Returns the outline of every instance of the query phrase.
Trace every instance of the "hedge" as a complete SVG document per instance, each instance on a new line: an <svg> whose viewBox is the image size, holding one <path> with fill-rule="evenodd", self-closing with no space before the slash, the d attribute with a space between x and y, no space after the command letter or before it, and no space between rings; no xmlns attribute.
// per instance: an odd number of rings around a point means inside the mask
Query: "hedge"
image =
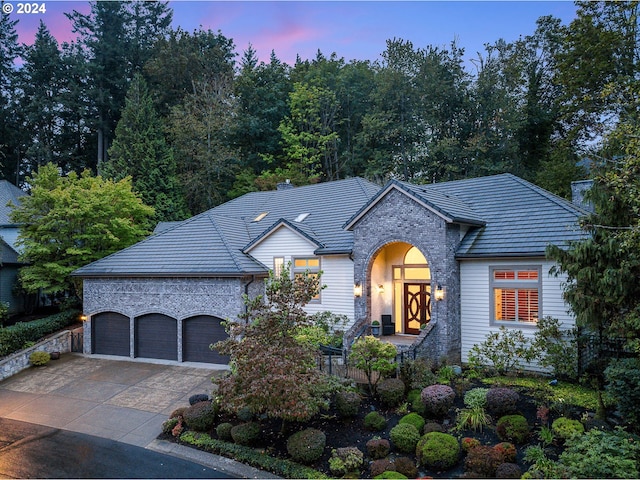
<svg viewBox="0 0 640 480"><path fill-rule="evenodd" d="M28 322L20 322L8 327L0 328L0 357L6 356L23 349L28 342L36 342L48 335L64 328L72 324L77 321L80 312L76 310L69 310L41 319Z"/></svg>
<svg viewBox="0 0 640 480"><path fill-rule="evenodd" d="M252 448L211 438L208 434L199 432L187 431L180 436L180 442L194 446L206 451L228 457L261 470L268 471L285 478L300 479L329 478L321 472L289 460L271 457Z"/></svg>

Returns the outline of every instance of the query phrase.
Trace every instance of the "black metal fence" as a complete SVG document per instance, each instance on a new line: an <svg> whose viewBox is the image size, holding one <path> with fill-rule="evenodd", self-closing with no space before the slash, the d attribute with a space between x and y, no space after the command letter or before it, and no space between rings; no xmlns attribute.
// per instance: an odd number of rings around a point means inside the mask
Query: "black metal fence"
<svg viewBox="0 0 640 480"><path fill-rule="evenodd" d="M578 339L578 371L579 375L586 373L603 373L599 371L612 359L619 358L630 358L635 356L635 353L626 347L626 339L622 338L609 338L596 334L581 334Z"/></svg>

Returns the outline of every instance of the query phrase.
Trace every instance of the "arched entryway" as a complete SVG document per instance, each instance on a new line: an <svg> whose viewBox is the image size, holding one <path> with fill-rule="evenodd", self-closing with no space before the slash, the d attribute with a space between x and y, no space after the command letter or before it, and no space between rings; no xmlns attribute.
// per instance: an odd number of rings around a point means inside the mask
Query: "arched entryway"
<svg viewBox="0 0 640 480"><path fill-rule="evenodd" d="M383 333L388 334L394 333L401 334L418 335L423 327L428 324L431 319L432 288L430 266L425 256L416 246L403 242L394 242L386 245L380 249L372 262L370 270L371 300L371 320L381 320L383 324ZM393 333L389 328L385 331L384 324L390 321L393 326Z"/></svg>

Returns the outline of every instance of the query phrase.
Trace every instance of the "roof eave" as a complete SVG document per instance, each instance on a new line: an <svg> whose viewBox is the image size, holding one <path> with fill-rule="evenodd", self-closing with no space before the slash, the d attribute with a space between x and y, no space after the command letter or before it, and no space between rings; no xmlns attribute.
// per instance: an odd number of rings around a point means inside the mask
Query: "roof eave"
<svg viewBox="0 0 640 480"><path fill-rule="evenodd" d="M73 272L71 276L85 279L92 278L240 278L255 275L257 276L262 275L267 276L269 271L263 270L257 271L248 271L231 273L201 272L188 273L182 272L135 272L125 273L105 272L81 273Z"/></svg>

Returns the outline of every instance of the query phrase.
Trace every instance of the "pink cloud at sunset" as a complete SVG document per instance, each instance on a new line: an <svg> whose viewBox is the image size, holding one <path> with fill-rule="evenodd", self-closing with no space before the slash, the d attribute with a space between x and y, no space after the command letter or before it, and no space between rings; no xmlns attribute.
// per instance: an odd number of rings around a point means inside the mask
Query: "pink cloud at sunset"
<svg viewBox="0 0 640 480"><path fill-rule="evenodd" d="M173 26L190 32L201 27L219 32L233 40L239 57L251 43L261 60L268 61L272 49L281 61L293 64L298 54L302 59L314 58L319 49L326 57L334 52L347 60L377 60L386 47L386 40L394 38L410 39L416 47L437 46L448 46L454 38L465 51L465 59L475 58L485 43L492 43L501 38L511 42L534 32L537 18L546 15L557 16L567 25L575 16L575 5L567 1L478 1L474 2L460 1L350 1L309 2L291 1L212 1L173 0L169 4L174 12ZM90 3L86 0L48 0L46 4L47 13L35 15L10 15L19 22L17 28L20 43L31 44L41 18L60 43L72 40L71 23L64 14L75 9L83 13L90 12ZM8 1L15 5L19 2Z"/></svg>

